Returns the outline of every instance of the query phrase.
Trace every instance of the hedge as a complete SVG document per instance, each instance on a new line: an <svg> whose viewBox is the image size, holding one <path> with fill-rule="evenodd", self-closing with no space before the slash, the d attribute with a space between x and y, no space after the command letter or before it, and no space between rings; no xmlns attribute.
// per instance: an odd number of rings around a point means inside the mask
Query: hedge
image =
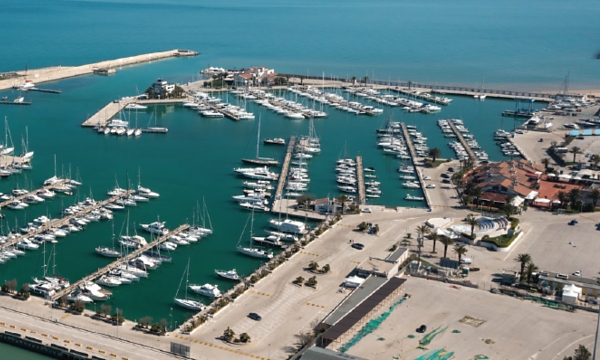
<svg viewBox="0 0 600 360"><path fill-rule="evenodd" d="M504 248L510 246L512 243L520 233L521 232L515 232L513 236L511 237L506 236L508 235L504 235L497 237L491 238L487 235L484 236L481 240L482 242L486 242L495 244L496 246L500 248Z"/></svg>

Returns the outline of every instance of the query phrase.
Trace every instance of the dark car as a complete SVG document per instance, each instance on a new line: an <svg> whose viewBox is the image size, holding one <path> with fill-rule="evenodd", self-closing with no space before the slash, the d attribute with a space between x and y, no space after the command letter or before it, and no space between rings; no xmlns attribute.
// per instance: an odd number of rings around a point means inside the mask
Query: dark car
<svg viewBox="0 0 600 360"><path fill-rule="evenodd" d="M364 249L364 245L360 243L353 243L351 246L352 248L360 250Z"/></svg>
<svg viewBox="0 0 600 360"><path fill-rule="evenodd" d="M262 320L262 317L256 313L251 313L247 316L250 318L254 320L258 321Z"/></svg>
<svg viewBox="0 0 600 360"><path fill-rule="evenodd" d="M426 325L421 325L420 327L416 329L416 332L420 333L424 333L427 329Z"/></svg>
<svg viewBox="0 0 600 360"><path fill-rule="evenodd" d="M570 225L574 225L578 224L578 221L575 219L571 220L568 224Z"/></svg>
<svg viewBox="0 0 600 360"><path fill-rule="evenodd" d="M449 172L453 173L455 171L453 167L449 167L448 169L448 173Z"/></svg>
<svg viewBox="0 0 600 360"><path fill-rule="evenodd" d="M451 180L449 179L444 179L443 178L442 183L451 183Z"/></svg>
<svg viewBox="0 0 600 360"><path fill-rule="evenodd" d="M442 173L441 176L442 178L446 178L446 179L450 178L450 175L445 173Z"/></svg>

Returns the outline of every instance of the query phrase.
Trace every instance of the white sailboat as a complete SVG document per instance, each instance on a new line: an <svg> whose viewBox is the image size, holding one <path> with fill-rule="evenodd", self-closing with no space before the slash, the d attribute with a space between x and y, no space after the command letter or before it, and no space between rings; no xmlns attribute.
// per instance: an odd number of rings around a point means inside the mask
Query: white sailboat
<svg viewBox="0 0 600 360"><path fill-rule="evenodd" d="M273 252L253 247L252 246L252 238L254 215L254 209L251 214L252 223L251 221L250 240L249 238L250 246L248 247L243 247L239 245L239 244L242 239L247 222L238 241L237 251L245 255L252 257L263 259L271 259L273 256Z"/></svg>
<svg viewBox="0 0 600 360"><path fill-rule="evenodd" d="M242 158L242 162L249 164L260 165L278 165L279 163L280 162L272 158L267 158L261 157L259 156L260 134L260 130L261 118L259 115L258 128L257 136L256 151L256 156L254 159Z"/></svg>
<svg viewBox="0 0 600 360"><path fill-rule="evenodd" d="M180 281L178 289L175 295L174 300L175 304L188 309L197 311L201 311L206 307L201 302L194 300L188 298L187 291L189 284L189 271L190 261L188 258L188 263ZM184 299L178 298L178 293L181 287L183 279L184 274L186 278L185 293Z"/></svg>
<svg viewBox="0 0 600 360"><path fill-rule="evenodd" d="M5 115L5 139L4 146L0 152L0 155L9 155L13 153L14 151L14 145L12 142L12 138L10 135L10 130L8 126L7 118ZM10 138L10 147L8 141Z"/></svg>

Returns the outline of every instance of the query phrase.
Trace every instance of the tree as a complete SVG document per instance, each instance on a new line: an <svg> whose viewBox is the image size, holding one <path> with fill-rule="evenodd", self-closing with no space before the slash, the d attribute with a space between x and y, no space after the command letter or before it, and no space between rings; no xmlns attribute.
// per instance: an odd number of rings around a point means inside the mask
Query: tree
<svg viewBox="0 0 600 360"><path fill-rule="evenodd" d="M474 187L471 193L471 195L475 197L476 199L477 205L481 204L480 203L479 201L482 194L483 194L483 190L479 187Z"/></svg>
<svg viewBox="0 0 600 360"><path fill-rule="evenodd" d="M518 254L518 255L514 260L519 263L520 263L520 278L523 279L523 275L525 270L526 265L531 262L532 258L529 254L525 253L521 253L523 254Z"/></svg>
<svg viewBox="0 0 600 360"><path fill-rule="evenodd" d="M81 300L77 299L79 300L75 300L71 306L71 310L81 313L85 310L85 303Z"/></svg>
<svg viewBox="0 0 600 360"><path fill-rule="evenodd" d="M251 341L251 340L250 336L246 333L242 333L239 338L241 343L247 343Z"/></svg>
<svg viewBox="0 0 600 360"><path fill-rule="evenodd" d="M159 325L162 330L162 331L166 331L168 323L166 319L164 318L162 318L159 323Z"/></svg>
<svg viewBox="0 0 600 360"><path fill-rule="evenodd" d="M296 198L296 201L299 206L303 206L307 201L307 196L305 195L301 195Z"/></svg>
<svg viewBox="0 0 600 360"><path fill-rule="evenodd" d="M571 153L573 153L573 161L575 164L577 155L582 153L580 148L576 146L573 146L570 150Z"/></svg>
<svg viewBox="0 0 600 360"><path fill-rule="evenodd" d="M343 194L338 197L338 201L341 203L342 207L342 213L345 213L346 209L346 204L348 200L348 199L347 195Z"/></svg>
<svg viewBox="0 0 600 360"><path fill-rule="evenodd" d="M436 244L437 240L439 239L439 235L435 232L432 232L430 235L430 237L433 242L433 250L431 251L435 252Z"/></svg>
<svg viewBox="0 0 600 360"><path fill-rule="evenodd" d="M367 223L365 222L361 222L358 226L358 228L359 230L364 232L368 227Z"/></svg>
<svg viewBox="0 0 600 360"><path fill-rule="evenodd" d="M432 163L436 161L436 159L440 157L441 155L441 151L439 148L435 147L431 149L430 149L428 154L432 159Z"/></svg>
<svg viewBox="0 0 600 360"><path fill-rule="evenodd" d="M448 246L453 245L455 241L449 238L450 237L442 236L440 240L440 241L444 246L444 256L442 256L446 259Z"/></svg>
<svg viewBox="0 0 600 360"><path fill-rule="evenodd" d="M372 229L373 234L377 235L380 229L379 228L378 224L375 224Z"/></svg>
<svg viewBox="0 0 600 360"><path fill-rule="evenodd" d="M577 207L577 204L581 202L582 197L581 195L581 191L578 189L575 188L568 192L568 194L569 200L572 208L575 207Z"/></svg>
<svg viewBox="0 0 600 360"><path fill-rule="evenodd" d="M6 292L10 293L14 292L17 287L17 280L15 279L14 279L7 281L2 287L4 292Z"/></svg>
<svg viewBox="0 0 600 360"><path fill-rule="evenodd" d="M459 264L461 259L468 251L468 249L463 245L458 245L457 243L453 249L453 251L457 254L458 258L458 259Z"/></svg>
<svg viewBox="0 0 600 360"><path fill-rule="evenodd" d="M29 284L25 283L24 283L21 288L21 289L18 294L20 296L25 299L28 299L30 296L30 291Z"/></svg>
<svg viewBox="0 0 600 360"><path fill-rule="evenodd" d="M148 316L146 316L141 318L140 318L139 322L139 326L142 327L146 328L147 327L151 324L152 320L152 317Z"/></svg>
<svg viewBox="0 0 600 360"><path fill-rule="evenodd" d="M327 264L321 268L321 272L324 273L328 273L332 270L331 269L329 264Z"/></svg>
<svg viewBox="0 0 600 360"><path fill-rule="evenodd" d="M594 189L590 192L589 196L591 200L592 204L592 211L595 211L596 203L597 205L598 200L600 200L600 192L598 189Z"/></svg>
<svg viewBox="0 0 600 360"><path fill-rule="evenodd" d="M558 202L559 200L561 204L560 206L564 208L566 205L568 201L568 194L563 191L559 191L556 195Z"/></svg>
<svg viewBox="0 0 600 360"><path fill-rule="evenodd" d="M224 331L222 338L223 336L223 339L229 342L230 342L234 339L235 333L230 327L226 327L228 328Z"/></svg>
<svg viewBox="0 0 600 360"><path fill-rule="evenodd" d="M311 271L315 271L318 270L319 266L317 262L313 261L312 260L309 264L309 268Z"/></svg>
<svg viewBox="0 0 600 360"><path fill-rule="evenodd" d="M478 223L476 218L473 214L469 214L466 219L467 224L471 226L471 236L474 236L474 230L477 225L478 227Z"/></svg>
<svg viewBox="0 0 600 360"><path fill-rule="evenodd" d="M590 159L593 163L594 164L594 168L598 169L598 165L600 162L600 154L595 154L591 156Z"/></svg>
<svg viewBox="0 0 600 360"><path fill-rule="evenodd" d="M103 316L107 316L111 313L112 309L112 306L110 305L106 305L102 304L100 308L100 314L105 315Z"/></svg>
<svg viewBox="0 0 600 360"><path fill-rule="evenodd" d="M420 238L422 239L424 236L424 235L429 233L430 229L427 225L424 224L417 227L417 232Z"/></svg>
<svg viewBox="0 0 600 360"><path fill-rule="evenodd" d="M363 77L363 81L365 85L366 85L369 79L368 76L364 76L366 77Z"/></svg>
<svg viewBox="0 0 600 360"><path fill-rule="evenodd" d="M563 360L590 360L592 359L592 355L588 349L583 345L582 346L581 343L575 351L573 356L564 357Z"/></svg>
<svg viewBox="0 0 600 360"><path fill-rule="evenodd" d="M310 278L306 281L306 285L313 287L316 287L317 283L316 276L314 276Z"/></svg>
<svg viewBox="0 0 600 360"><path fill-rule="evenodd" d="M542 166L543 164L544 166L546 171L547 171L550 163L550 159L548 158L545 158L541 159Z"/></svg>
<svg viewBox="0 0 600 360"><path fill-rule="evenodd" d="M294 283L298 284L302 285L300 284L304 283L305 279L301 276L297 277L294 281Z"/></svg>
<svg viewBox="0 0 600 360"><path fill-rule="evenodd" d="M532 274L540 269L534 264L535 263L529 262L526 267L527 281L529 283L531 282Z"/></svg>

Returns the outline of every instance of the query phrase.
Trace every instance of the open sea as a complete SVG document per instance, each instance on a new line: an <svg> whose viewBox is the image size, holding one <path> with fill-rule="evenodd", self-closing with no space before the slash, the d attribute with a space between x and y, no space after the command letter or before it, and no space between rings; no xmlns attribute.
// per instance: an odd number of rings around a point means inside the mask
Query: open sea
<svg viewBox="0 0 600 360"><path fill-rule="evenodd" d="M73 197L61 196L18 212L6 209L1 224L4 232L42 215L59 217L62 209L92 194L98 200L118 182L120 186L137 185L139 172L142 184L162 194L160 198L130 209L130 231L138 224L155 221L158 215L171 229L191 219L196 202L206 201L215 234L174 252L172 263L162 265L139 283L116 288L109 304L124 310L124 316L132 320L147 316L179 324L193 314L173 306L173 299L188 259L191 264L190 282L218 284L222 291L233 285L216 277L214 268L236 268L241 275L250 274L261 262L236 253L236 243L249 240L249 229L241 236L249 214L231 201L231 196L241 193L243 179L234 176L232 169L241 165L240 158L254 155L258 122L200 118L196 112L176 105L150 107L147 111L123 114L141 127L154 122L169 129L168 135L144 134L136 139L99 135L94 130L79 127L83 121L113 99L140 93L160 76L172 82L188 82L199 78L199 71L210 65L229 68L263 65L285 73L416 81L430 83L486 86L514 90L559 90L567 72L573 89L599 88L597 25L600 3L589 0L553 4L540 0L491 3L472 0L395 2L391 1L230 1L225 4L203 1L46 1L5 1L2 5L0 72L28 68L75 65L180 47L201 52L200 57L175 59L119 69L114 77L84 76L45 84L41 87L62 90L60 95L33 93L24 94L33 106L0 106L0 118L6 117L18 153L27 128L30 151L35 151L32 170L0 181L0 193L17 187L36 188L55 173L53 159L56 154L58 173L78 174L84 184ZM389 206L425 206L403 200L408 191L419 196L419 191L403 189L396 170L400 162L377 149L375 131L390 119L414 125L428 138L428 146L441 148L443 157L454 156L436 122L441 118L461 118L493 161L505 159L491 136L497 128L512 129L516 122L500 115L503 110L514 109L514 101L487 99L484 103L467 97L454 97L452 104L435 115L411 114L387 107L379 117L357 116L326 107L329 118L314 120L323 151L309 162L310 190L316 197L338 196L334 173L335 160L342 156L363 156L364 165L376 167L383 195L371 203ZM89 224L85 231L61 239L55 248L56 273L74 281L111 261L93 254L95 246L111 246L111 223L103 222ZM288 120L249 101L248 110L261 117L261 139L308 134L308 121ZM0 266L0 281L16 278L20 284L42 274L42 249ZM261 155L283 159L285 147L261 146ZM26 359L44 358L0 344L0 352L17 351L11 358ZM114 225L117 236L125 231L127 212L115 213ZM270 216L256 213L253 233L260 234ZM0 94L15 99L19 92L8 90Z"/></svg>

